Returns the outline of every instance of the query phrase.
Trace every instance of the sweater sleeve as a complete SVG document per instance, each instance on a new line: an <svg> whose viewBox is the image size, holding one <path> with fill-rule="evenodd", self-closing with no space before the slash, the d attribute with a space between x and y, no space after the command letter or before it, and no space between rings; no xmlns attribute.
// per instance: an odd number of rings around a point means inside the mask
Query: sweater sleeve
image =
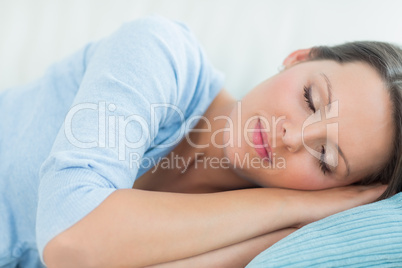
<svg viewBox="0 0 402 268"><path fill-rule="evenodd" d="M184 24L157 16L152 16L126 23L111 35L91 45L85 58L85 70L75 98L56 137L50 154L41 166L36 228L37 244L42 263L44 247L50 240L79 221L95 208L117 189L131 188L138 172L138 167L130 163L130 155L142 156L152 144L160 129L174 118L173 109L153 109L152 104L163 103L178 105L184 111L193 100L187 96L210 88L222 86L223 75L211 66L194 36ZM187 98L187 102L182 101Z"/></svg>

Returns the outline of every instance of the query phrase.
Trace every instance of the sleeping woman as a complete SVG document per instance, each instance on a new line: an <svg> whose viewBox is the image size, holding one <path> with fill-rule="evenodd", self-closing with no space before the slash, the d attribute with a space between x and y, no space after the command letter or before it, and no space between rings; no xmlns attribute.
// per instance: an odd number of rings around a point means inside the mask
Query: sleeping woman
<svg viewBox="0 0 402 268"><path fill-rule="evenodd" d="M53 267L243 267L259 253L303 226L344 210L387 198L401 191L401 137L402 49L393 45L380 42L356 42L330 47L316 47L294 51L284 61L282 71L258 85L239 101L232 97L224 88L223 75L211 65L195 37L184 24L157 16L153 16L127 23L110 36L90 44L64 60L53 64L41 78L25 86L4 91L0 95L0 185L1 195L0 236L4 242L0 247L0 265L35 267L43 265Z"/></svg>

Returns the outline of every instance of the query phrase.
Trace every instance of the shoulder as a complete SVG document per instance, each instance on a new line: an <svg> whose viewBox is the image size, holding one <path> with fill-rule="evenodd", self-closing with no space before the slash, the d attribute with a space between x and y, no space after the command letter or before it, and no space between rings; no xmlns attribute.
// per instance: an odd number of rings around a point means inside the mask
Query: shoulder
<svg viewBox="0 0 402 268"><path fill-rule="evenodd" d="M184 23L176 20L166 18L162 16L158 15L149 16L130 21L123 24L120 29L120 32L124 33L124 37L139 38L143 38L147 40L152 39L151 41L160 41L159 45L163 46L180 45L178 46L189 45L198 46L199 42L188 26Z"/></svg>
<svg viewBox="0 0 402 268"><path fill-rule="evenodd" d="M126 22L110 35L97 42L92 53L97 55L96 59L110 63L112 61L118 62L118 65L127 65L140 64L141 69L145 69L150 65L152 69L161 67L172 69L175 73L177 79L180 73L190 74L185 70L192 69L199 69L205 57L202 46L196 37L185 23L167 18L157 15L153 15ZM88 58L92 59L92 55ZM97 61L96 65L100 64Z"/></svg>
<svg viewBox="0 0 402 268"><path fill-rule="evenodd" d="M184 30L189 32L189 30L188 26L184 23L177 20L171 19L158 15L152 15L140 18L124 23L123 26L130 27L140 27L145 28L148 30L162 31L167 31L171 33L177 32L175 33L177 33Z"/></svg>

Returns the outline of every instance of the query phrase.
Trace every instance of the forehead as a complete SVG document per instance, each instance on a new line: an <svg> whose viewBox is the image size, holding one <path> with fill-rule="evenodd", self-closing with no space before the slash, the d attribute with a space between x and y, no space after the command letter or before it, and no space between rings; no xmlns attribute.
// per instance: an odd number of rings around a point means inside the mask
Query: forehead
<svg viewBox="0 0 402 268"><path fill-rule="evenodd" d="M351 170L356 176L363 175L368 175L363 173L369 173L383 166L390 155L394 130L391 109L391 101L387 90L380 76L375 69L365 63L357 62L341 64L331 61L322 61L314 63L311 73L314 80L324 72L332 86L332 102L338 101L338 117L331 120L338 122L338 142L350 164ZM327 88L325 80L321 78L323 87ZM339 163L343 164L343 160L339 160Z"/></svg>

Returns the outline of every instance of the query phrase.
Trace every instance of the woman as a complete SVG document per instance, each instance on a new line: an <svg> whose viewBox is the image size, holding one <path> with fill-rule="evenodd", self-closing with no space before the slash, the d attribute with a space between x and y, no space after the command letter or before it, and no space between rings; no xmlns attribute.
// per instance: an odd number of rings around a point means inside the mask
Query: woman
<svg viewBox="0 0 402 268"><path fill-rule="evenodd" d="M401 180L399 175L400 95L397 78L401 52L394 47L378 43L361 44L363 53L353 52L354 44L332 49L298 50L284 60L285 70L260 84L238 103L223 89L223 76L210 65L197 41L185 25L157 17L151 17L126 24L111 36L89 45L69 58L52 66L44 77L29 86L2 93L0 113L9 115L0 121L2 148L10 148L9 144L17 145L9 153L0 155L2 172L8 175L1 184L4 212L5 245L1 252L2 263L27 267L37 263L38 255L48 267L179 266L243 266L259 252L303 225L356 206L366 204L400 191ZM397 65L389 72L383 68L385 63ZM347 186L361 181L370 186ZM370 46L377 50L366 52ZM40 169L39 176L33 176Z"/></svg>

